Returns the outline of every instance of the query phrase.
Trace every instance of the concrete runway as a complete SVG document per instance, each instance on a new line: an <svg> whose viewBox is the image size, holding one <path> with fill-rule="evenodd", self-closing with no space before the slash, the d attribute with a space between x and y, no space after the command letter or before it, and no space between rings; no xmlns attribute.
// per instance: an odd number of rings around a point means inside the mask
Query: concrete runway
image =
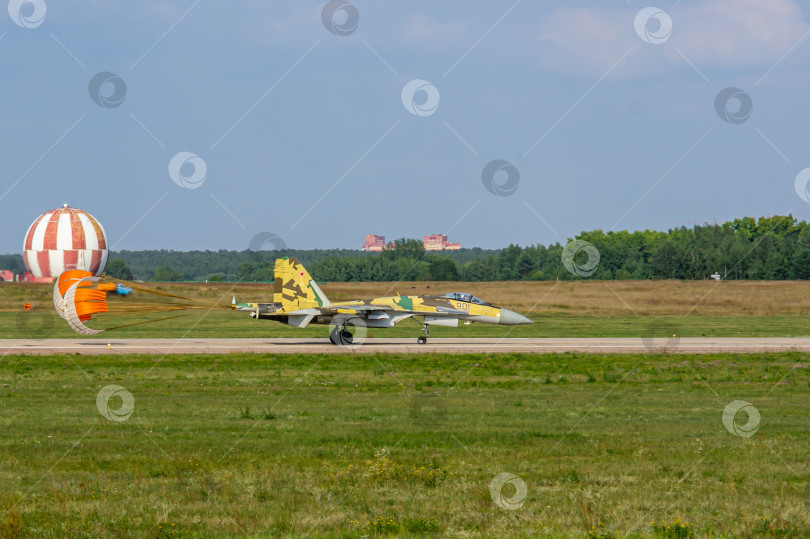
<svg viewBox="0 0 810 539"><path fill-rule="evenodd" d="M21 354L41 355L63 353L88 355L109 354L149 354L262 353L279 354L302 353L378 353L414 354L431 352L448 353L556 353L573 352L606 353L646 353L650 352L709 353L717 352L748 353L771 351L793 351L810 352L810 338L693 338L644 340L639 338L483 338L462 339L454 338L434 338L424 345L417 344L414 339L367 339L363 344L346 347L333 345L326 339L277 338L273 339L251 338L226 338L222 339L117 339L108 341L95 339L46 339L40 340L0 339L0 355Z"/></svg>

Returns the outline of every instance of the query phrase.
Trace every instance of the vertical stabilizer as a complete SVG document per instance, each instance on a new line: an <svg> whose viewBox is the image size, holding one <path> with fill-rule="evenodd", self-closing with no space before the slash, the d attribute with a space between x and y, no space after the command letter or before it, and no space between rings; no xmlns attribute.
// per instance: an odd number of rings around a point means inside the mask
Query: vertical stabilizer
<svg viewBox="0 0 810 539"><path fill-rule="evenodd" d="M281 303L286 311L321 307L331 305L331 303L297 258L281 258L276 260L274 270L274 302Z"/></svg>

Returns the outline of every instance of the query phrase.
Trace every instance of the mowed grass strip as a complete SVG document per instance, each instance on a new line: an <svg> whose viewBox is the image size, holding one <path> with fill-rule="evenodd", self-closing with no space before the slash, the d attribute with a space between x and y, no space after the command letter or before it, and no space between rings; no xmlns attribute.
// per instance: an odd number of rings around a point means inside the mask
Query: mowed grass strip
<svg viewBox="0 0 810 539"><path fill-rule="evenodd" d="M430 326L431 337L448 338L492 338L615 337L642 338L648 334L660 338L669 338L674 331L680 337L810 337L810 316L711 316L689 317L659 316L596 316L556 313L529 316L535 324L516 326L498 326L476 323L455 328ZM131 326L87 337L77 334L51 310L14 313L0 313L1 338L32 339L58 338L95 339L114 343L116 339L135 338L310 338L327 342L330 328L326 325L312 325L302 329L267 320L254 320L246 313L222 312L195 312L181 318ZM422 333L421 325L412 320L406 320L391 328L368 328L367 338L412 338L414 343ZM142 317L123 317L104 321L108 326L142 322Z"/></svg>
<svg viewBox="0 0 810 539"><path fill-rule="evenodd" d="M0 463L0 535L149 537L273 535L308 536L460 535L469 536L728 536L765 534L806 536L810 531L808 444L810 440L810 354L672 356L646 355L447 355L338 357L311 355L272 356L235 354L218 356L6 357L0 363ZM735 399L750 402L762 417L751 437L735 436L722 424L723 409ZM113 383L131 394L135 408L125 421L106 420L97 407L98 391ZM502 488L501 498L520 506L510 511L493 502L489 485L501 473L515 474L527 487L523 501L514 481ZM107 403L113 414L125 401L120 393ZM740 413L736 424L745 425L747 416Z"/></svg>

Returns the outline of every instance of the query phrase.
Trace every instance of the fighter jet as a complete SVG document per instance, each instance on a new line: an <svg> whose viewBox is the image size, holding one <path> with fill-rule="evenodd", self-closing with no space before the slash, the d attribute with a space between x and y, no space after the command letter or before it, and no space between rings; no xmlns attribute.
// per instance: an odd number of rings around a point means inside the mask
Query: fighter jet
<svg viewBox="0 0 810 539"><path fill-rule="evenodd" d="M474 322L501 325L517 325L533 323L530 319L510 310L492 305L470 294L454 292L439 296L427 295L405 296L400 295L342 302L331 302L297 258L284 258L276 259L274 270L274 294L272 303L238 303L233 299L233 309L240 311L249 311L252 318L273 320L289 325L303 328L310 324L327 324L331 326L330 340L333 344L351 345L356 337L349 328L389 328L410 317L421 322L423 333L416 341L420 344L428 343L430 325L457 327L460 320L467 324Z"/></svg>

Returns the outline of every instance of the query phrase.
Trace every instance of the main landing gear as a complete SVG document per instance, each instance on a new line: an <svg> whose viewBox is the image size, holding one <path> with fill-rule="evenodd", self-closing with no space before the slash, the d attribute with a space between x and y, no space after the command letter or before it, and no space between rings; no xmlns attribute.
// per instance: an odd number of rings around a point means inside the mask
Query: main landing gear
<svg viewBox="0 0 810 539"><path fill-rule="evenodd" d="M338 327L333 328L330 334L330 340L332 344L343 345L351 345L353 342L353 334L347 330L345 324L342 328Z"/></svg>
<svg viewBox="0 0 810 539"><path fill-rule="evenodd" d="M422 324L423 328L424 335L417 338L417 343L420 344L426 344L429 337L430 336L429 331L429 325L427 324Z"/></svg>

